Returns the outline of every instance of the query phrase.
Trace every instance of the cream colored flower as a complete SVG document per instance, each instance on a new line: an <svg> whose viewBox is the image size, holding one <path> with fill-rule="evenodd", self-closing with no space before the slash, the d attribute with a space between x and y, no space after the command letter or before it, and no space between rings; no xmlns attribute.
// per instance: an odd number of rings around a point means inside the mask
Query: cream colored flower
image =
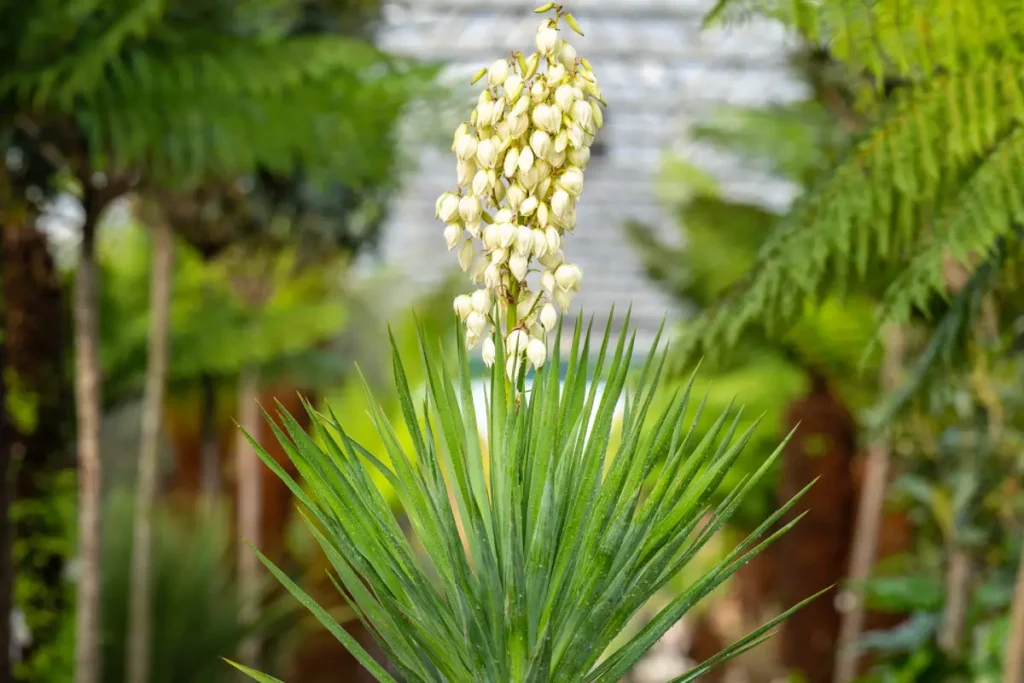
<svg viewBox="0 0 1024 683"><path fill-rule="evenodd" d="M538 368L542 367L546 359L547 355L546 345L539 339L533 338L527 346L526 353L527 358L534 366Z"/></svg>

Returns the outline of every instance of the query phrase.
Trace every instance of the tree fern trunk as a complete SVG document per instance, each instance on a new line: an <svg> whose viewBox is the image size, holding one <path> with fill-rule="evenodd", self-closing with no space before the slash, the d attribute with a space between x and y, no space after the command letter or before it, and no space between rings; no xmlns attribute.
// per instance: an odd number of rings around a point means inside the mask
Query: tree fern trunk
<svg viewBox="0 0 1024 683"><path fill-rule="evenodd" d="M861 491L854 531L849 573L846 578L848 583L858 585L868 579L874 564L882 518L890 463L890 446L885 437L876 436L868 451L864 484ZM864 624L865 612L863 599L853 592L858 589L847 587L840 595L839 606L842 613L840 630L836 648L835 683L848 683L856 676L858 659L855 646ZM885 331L884 356L880 373L880 385L884 391L892 390L896 384L902 356L902 334L898 327L891 325Z"/></svg>
<svg viewBox="0 0 1024 683"><path fill-rule="evenodd" d="M238 564L238 578L242 604L240 618L244 624L252 624L258 618L260 603L259 578L259 562L249 545L260 547L261 513L261 475L259 458L244 433L257 437L260 425L260 413L258 404L259 374L255 367L247 367L240 372L238 390L239 404L238 411L240 428L235 449L238 494L238 531L242 541L239 545ZM256 666L260 648L259 640L254 637L243 643L239 655L242 662L252 666Z"/></svg>
<svg viewBox="0 0 1024 683"><path fill-rule="evenodd" d="M5 320L0 319L0 683L12 683L12 677L10 652L11 648L11 615L13 608L13 569L11 551L12 542L10 517L11 493L9 485L10 467L14 445L13 432L8 422L6 377L7 361L7 342L8 332ZM7 304L6 291L2 285L4 281L2 268L5 261L4 254L0 253L0 310L4 310ZM0 226L6 227L4 217L0 217ZM0 240L0 252L5 248L5 244Z"/></svg>
<svg viewBox="0 0 1024 683"><path fill-rule="evenodd" d="M99 210L87 203L85 220L75 282L74 312L75 378L79 504L78 513L78 566L75 659L75 683L100 683L100 529L101 483L100 438L101 403L98 314L98 272L95 244Z"/></svg>
<svg viewBox="0 0 1024 683"><path fill-rule="evenodd" d="M173 236L169 223L159 217L151 221L153 258L151 275L149 348L142 414L141 439L138 466L132 551L131 586L126 670L128 674L128 683L147 683L149 675L152 616L152 578L153 522L157 482L159 436L167 371L171 290L173 274Z"/></svg>

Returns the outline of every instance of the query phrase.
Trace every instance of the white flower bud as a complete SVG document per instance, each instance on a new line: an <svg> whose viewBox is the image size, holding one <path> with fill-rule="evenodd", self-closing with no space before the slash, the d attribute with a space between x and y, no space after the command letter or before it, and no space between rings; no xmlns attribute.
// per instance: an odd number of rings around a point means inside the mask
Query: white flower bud
<svg viewBox="0 0 1024 683"><path fill-rule="evenodd" d="M494 363L496 351L495 345L493 340L490 336L484 339L481 351L482 360L487 367L491 367Z"/></svg>
<svg viewBox="0 0 1024 683"><path fill-rule="evenodd" d="M520 95L524 88L524 83L522 77L517 74L513 73L505 79L503 84L504 88L504 96L506 101L511 105Z"/></svg>
<svg viewBox="0 0 1024 683"><path fill-rule="evenodd" d="M593 112L589 103L581 100L575 102L572 107L571 118L585 131L589 131L593 130Z"/></svg>
<svg viewBox="0 0 1024 683"><path fill-rule="evenodd" d="M531 104L531 97L527 94L522 94L516 101L512 107L510 116L524 117Z"/></svg>
<svg viewBox="0 0 1024 683"><path fill-rule="evenodd" d="M496 214L494 218L494 222L498 224L507 223L512 223L514 220L514 214L508 209L500 209Z"/></svg>
<svg viewBox="0 0 1024 683"><path fill-rule="evenodd" d="M477 140L474 136L466 134L457 139L455 152L458 159L463 161L471 159L476 155Z"/></svg>
<svg viewBox="0 0 1024 683"><path fill-rule="evenodd" d="M468 222L474 222L480 219L482 210L480 201L476 196L470 195L465 195L459 201L459 213L464 221Z"/></svg>
<svg viewBox="0 0 1024 683"><path fill-rule="evenodd" d="M546 346L540 339L532 339L529 343L526 350L526 355L528 359L534 366L538 368L542 367L546 359Z"/></svg>
<svg viewBox="0 0 1024 683"><path fill-rule="evenodd" d="M582 171L575 167L568 167L561 175L558 179L557 183L559 187L563 189L572 197L579 197L582 190L584 177Z"/></svg>
<svg viewBox="0 0 1024 683"><path fill-rule="evenodd" d="M533 166L535 158L533 151L530 147L524 147L522 151L520 152L518 162L519 169L524 172L528 172Z"/></svg>
<svg viewBox="0 0 1024 683"><path fill-rule="evenodd" d="M467 328L477 334L481 334L486 327L488 322L486 316L481 313L473 310L466 318L466 322Z"/></svg>
<svg viewBox="0 0 1024 683"><path fill-rule="evenodd" d="M479 142L477 149L477 160L480 166L487 169L494 168L497 160L498 149L490 139Z"/></svg>
<svg viewBox="0 0 1024 683"><path fill-rule="evenodd" d="M511 273L516 280L523 280L526 276L528 268L528 257L517 253L514 253L509 259L508 265Z"/></svg>
<svg viewBox="0 0 1024 683"><path fill-rule="evenodd" d="M457 162L457 184L460 186L465 186L470 184L477 169L477 167L474 161L460 161Z"/></svg>
<svg viewBox="0 0 1024 683"><path fill-rule="evenodd" d="M571 69L575 67L575 62L577 57L577 53L574 47L566 41L562 41L558 48L558 61L568 69Z"/></svg>
<svg viewBox="0 0 1024 683"><path fill-rule="evenodd" d="M549 251L554 252L561 248L561 236L555 227L547 227L545 230L545 240Z"/></svg>
<svg viewBox="0 0 1024 683"><path fill-rule="evenodd" d="M548 253L543 257L539 259L540 263L547 268L553 271L564 262L564 255L560 249L552 250L549 245Z"/></svg>
<svg viewBox="0 0 1024 683"><path fill-rule="evenodd" d="M483 258L474 259L468 272L471 280L475 284L482 284L485 269L488 264L487 259Z"/></svg>
<svg viewBox="0 0 1024 683"><path fill-rule="evenodd" d="M558 315L553 305L547 302L543 307L540 313L540 322L545 331L549 331L553 330L557 324Z"/></svg>
<svg viewBox="0 0 1024 683"><path fill-rule="evenodd" d="M538 104L531 113L531 119L535 126L540 129L552 134L557 134L561 126L561 112L555 107L544 104Z"/></svg>
<svg viewBox="0 0 1024 683"><path fill-rule="evenodd" d="M549 65L547 72L545 75L547 84L551 88L557 87L560 82L566 77L566 68L558 63Z"/></svg>
<svg viewBox="0 0 1024 683"><path fill-rule="evenodd" d="M499 247L499 231L498 224L493 223L486 226L483 230L482 240L485 250L490 251Z"/></svg>
<svg viewBox="0 0 1024 683"><path fill-rule="evenodd" d="M564 165L566 158L566 151L562 150L561 152L553 152L546 158L553 167L558 168L562 167Z"/></svg>
<svg viewBox="0 0 1024 683"><path fill-rule="evenodd" d="M522 215L527 216L531 215L537 208L538 204L536 197L531 195L521 204L519 213Z"/></svg>
<svg viewBox="0 0 1024 683"><path fill-rule="evenodd" d="M494 201L495 204L500 204L506 194L506 188L503 183L499 182L493 170L489 173L495 176L492 179L492 186Z"/></svg>
<svg viewBox="0 0 1024 683"><path fill-rule="evenodd" d="M478 128L486 128L491 125L495 104L490 101L480 101L474 109L475 123Z"/></svg>
<svg viewBox="0 0 1024 683"><path fill-rule="evenodd" d="M451 146L451 151L456 151L458 140L463 136L468 134L469 130L468 123L462 122L457 128L453 137L453 142Z"/></svg>
<svg viewBox="0 0 1024 683"><path fill-rule="evenodd" d="M548 225L549 215L549 210L547 204L544 202L539 202L537 209L537 224L542 227L546 227Z"/></svg>
<svg viewBox="0 0 1024 683"><path fill-rule="evenodd" d="M568 132L568 139L571 147L576 148L583 146L585 138L585 133L581 126L577 123L569 127Z"/></svg>
<svg viewBox="0 0 1024 683"><path fill-rule="evenodd" d="M506 339L506 351L509 356L523 355L526 351L529 341L529 335L523 330L518 328L512 330L508 335Z"/></svg>
<svg viewBox="0 0 1024 683"><path fill-rule="evenodd" d="M554 98L555 104L561 112L568 113L576 99L574 90L572 86L568 84L561 84L555 91Z"/></svg>
<svg viewBox="0 0 1024 683"><path fill-rule="evenodd" d="M465 321L468 315L472 312L471 297L467 295L460 295L455 297L453 304L453 307L459 318L461 320Z"/></svg>
<svg viewBox="0 0 1024 683"><path fill-rule="evenodd" d="M579 148L570 149L568 153L568 159L573 165L582 169L586 168L589 162L591 154L589 147L581 147Z"/></svg>
<svg viewBox="0 0 1024 683"><path fill-rule="evenodd" d="M573 296L572 292L556 288L552 295L556 303L563 313L568 312Z"/></svg>
<svg viewBox="0 0 1024 683"><path fill-rule="evenodd" d="M501 274L500 267L491 262L485 269L483 275L484 284L489 288L495 289L501 285Z"/></svg>
<svg viewBox="0 0 1024 683"><path fill-rule="evenodd" d="M551 138L548 134L541 130L535 130L531 135L529 140L530 146L537 158L544 158L549 154L552 144Z"/></svg>
<svg viewBox="0 0 1024 683"><path fill-rule="evenodd" d="M501 120L494 125L494 129L496 133L498 138L502 140L506 140L510 137L509 134L510 128L507 120Z"/></svg>
<svg viewBox="0 0 1024 683"><path fill-rule="evenodd" d="M446 223L450 222L458 216L460 199L455 195L449 192L445 192L439 198L435 206L437 217Z"/></svg>
<svg viewBox="0 0 1024 683"><path fill-rule="evenodd" d="M511 147L506 153L503 166L504 166L503 171L505 176L511 178L514 174L518 166L520 152L517 147Z"/></svg>
<svg viewBox="0 0 1024 683"><path fill-rule="evenodd" d="M505 58L492 63L488 70L488 83L492 88L502 85L509 76L510 70L508 61Z"/></svg>
<svg viewBox="0 0 1024 683"><path fill-rule="evenodd" d="M516 307L516 316L521 320L525 321L530 317L534 307L539 297L539 293L535 293L525 290L520 293L521 298Z"/></svg>
<svg viewBox="0 0 1024 683"><path fill-rule="evenodd" d="M551 211L559 218L563 218L568 215L571 202L571 198L567 191L563 189L557 189L553 194L551 200Z"/></svg>
<svg viewBox="0 0 1024 683"><path fill-rule="evenodd" d="M538 196L543 197L547 196L548 191L550 188L552 181L550 175L538 184L535 194Z"/></svg>
<svg viewBox="0 0 1024 683"><path fill-rule="evenodd" d="M541 274L541 288L549 293L553 293L557 285L554 274L551 270L546 270Z"/></svg>
<svg viewBox="0 0 1024 683"><path fill-rule="evenodd" d="M568 146L568 132L563 130L564 131L559 132L554 141L553 147L555 152L560 153L565 151Z"/></svg>
<svg viewBox="0 0 1024 683"><path fill-rule="evenodd" d="M539 80L532 85L530 92L530 99L535 104L540 104L547 98L548 90L543 81Z"/></svg>
<svg viewBox="0 0 1024 683"><path fill-rule="evenodd" d="M501 265L505 262L508 257L508 251L504 248L499 248L494 250L490 254L490 260L493 265Z"/></svg>
<svg viewBox="0 0 1024 683"><path fill-rule="evenodd" d="M479 238L483 223L478 220L478 221L467 223L464 226L467 231L475 238Z"/></svg>
<svg viewBox="0 0 1024 683"><path fill-rule="evenodd" d="M557 45L559 41L558 33L553 24L552 20L548 19L542 22L538 28L535 38L535 42L538 52L543 55L547 55L553 51Z"/></svg>
<svg viewBox="0 0 1024 683"><path fill-rule="evenodd" d="M475 175L472 182L472 191L474 195L483 196L488 191L490 184L489 182L488 171L480 168Z"/></svg>
<svg viewBox="0 0 1024 683"><path fill-rule="evenodd" d="M449 224L445 226L444 235L449 252L457 246L462 236L463 229L458 224Z"/></svg>
<svg viewBox="0 0 1024 683"><path fill-rule="evenodd" d="M498 243L501 248L509 248L514 241L517 230L516 225L509 223L504 223L498 225Z"/></svg>
<svg viewBox="0 0 1024 683"><path fill-rule="evenodd" d="M475 253L472 242L473 241L467 240L462 245L458 253L458 262L463 271L467 271L472 263Z"/></svg>
<svg viewBox="0 0 1024 683"><path fill-rule="evenodd" d="M519 210L522 203L526 197L526 191L519 185L514 183L507 189L506 198L508 203L512 210L518 213Z"/></svg>
<svg viewBox="0 0 1024 683"><path fill-rule="evenodd" d="M466 339L467 346L469 349L473 349L480 339L480 334L479 334L467 329L465 337Z"/></svg>
<svg viewBox="0 0 1024 683"><path fill-rule="evenodd" d="M570 263L564 263L555 270L555 279L560 289L574 291L578 290L580 282L582 278L582 271L577 265Z"/></svg>
<svg viewBox="0 0 1024 683"><path fill-rule="evenodd" d="M512 114L507 120L509 128L509 138L519 138L526 132L529 126L529 120L525 113L521 114Z"/></svg>
<svg viewBox="0 0 1024 683"><path fill-rule="evenodd" d="M470 297L471 309L485 315L490 312L491 306L491 293L486 289L480 289L473 292L473 293Z"/></svg>
<svg viewBox="0 0 1024 683"><path fill-rule="evenodd" d="M517 227L514 243L514 248L517 254L530 255L533 244L533 232L529 227L523 226Z"/></svg>
<svg viewBox="0 0 1024 683"><path fill-rule="evenodd" d="M543 257L548 252L548 245L545 239L544 231L539 229L534 229L531 231L532 235L532 252L533 256L539 259Z"/></svg>
<svg viewBox="0 0 1024 683"><path fill-rule="evenodd" d="M551 165L543 159L536 160L534 165L538 175L538 183L543 182L550 177L551 171Z"/></svg>
<svg viewBox="0 0 1024 683"><path fill-rule="evenodd" d="M525 189L530 190L534 189L537 186L539 178L539 173L538 168L535 166L527 171L520 171L518 175L519 182Z"/></svg>

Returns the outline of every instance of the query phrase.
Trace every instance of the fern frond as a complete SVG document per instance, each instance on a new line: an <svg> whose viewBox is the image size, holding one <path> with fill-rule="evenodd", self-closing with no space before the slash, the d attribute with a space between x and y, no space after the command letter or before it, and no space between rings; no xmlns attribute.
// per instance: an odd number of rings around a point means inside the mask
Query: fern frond
<svg viewBox="0 0 1024 683"><path fill-rule="evenodd" d="M769 17L780 21L813 43L826 46L834 57L856 71L867 72L880 84L883 77L920 79L938 71L957 72L974 68L979 59L990 59L994 52L1003 57L1018 59L1024 46L1019 37L1024 33L1024 6L1017 0L902 0L898 2L867 0L720 0L706 19L706 24L729 24L745 21L754 16Z"/></svg>
<svg viewBox="0 0 1024 683"><path fill-rule="evenodd" d="M979 165L951 203L950 210L937 222L924 245L910 263L888 288L883 303L885 319L900 322L908 320L914 308L924 310L930 297L945 293L946 285L943 275L943 263L948 258L973 270L977 257L997 251L1002 252L997 245L1018 230L1024 222L1024 188L1020 180L1024 175L1024 128L1017 126L997 145L994 152Z"/></svg>
<svg viewBox="0 0 1024 683"><path fill-rule="evenodd" d="M718 305L704 312L692 327L692 342L708 349L724 340L731 344L746 326L762 321L783 330L802 314L806 303L819 301L825 292L865 278L869 270L884 264L898 264L917 253L927 225L953 210L957 193L975 169L996 152L991 173L1005 172L1004 183L1013 183L1017 177L997 150L1001 138L1024 118L1022 91L1023 63L994 58L973 71L947 74L899 94L878 123L865 134L828 177L800 199L763 246L748 276ZM968 253L975 242L954 247L960 253Z"/></svg>

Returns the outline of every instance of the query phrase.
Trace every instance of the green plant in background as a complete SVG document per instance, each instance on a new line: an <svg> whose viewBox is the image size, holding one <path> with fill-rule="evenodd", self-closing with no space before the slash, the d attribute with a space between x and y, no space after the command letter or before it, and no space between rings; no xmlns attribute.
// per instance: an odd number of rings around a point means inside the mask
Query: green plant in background
<svg viewBox="0 0 1024 683"><path fill-rule="evenodd" d="M207 512L200 523L165 510L160 510L155 523L156 539L153 562L153 618L150 675L150 683L222 683L226 677L221 655L236 650L241 642L255 630L270 633L291 623L293 610L278 602L269 603L261 620L253 625L243 625L239 619L239 599L232 570L225 560L230 557L234 546L228 518L216 511ZM133 515L132 496L124 491L115 491L110 498L107 509L102 585L103 605L103 630L102 647L104 680L113 683L125 681L129 589Z"/></svg>
<svg viewBox="0 0 1024 683"><path fill-rule="evenodd" d="M599 340L577 320L567 364L562 362L560 344L547 344L562 337L555 305L565 310L581 282L581 269L565 261L563 246L573 228L591 142L602 124L600 89L590 67L558 33L560 22L579 32L575 19L550 2L537 13L556 12L538 27L535 53L499 60L476 75L488 81L469 122L459 127L454 140L460 190L440 196L436 213L446 222L445 239L480 290L456 297L458 357L454 363L421 334L415 353L427 385L423 397L413 394L406 362L393 340L393 382L412 446L403 447L386 413L376 403L369 406L382 449L375 453L348 434L343 419L308 408L316 439L283 410L271 426L306 484L305 488L260 448L261 457L300 500L307 525L332 563L341 593L389 658L389 669L381 665L287 575L260 555L269 569L379 681L618 681L679 618L797 521L776 527L800 496L791 499L628 639L616 639L656 592L683 569L727 521L777 459L781 446L717 503L711 501L754 430L738 430L739 412L727 408L703 438L694 438L688 385L660 409L653 406L666 357L656 349L629 382L633 343L627 323L614 341L610 323ZM791 609L676 680L693 680L720 663L760 644ZM468 350L479 343L489 372L485 413L477 414ZM416 541L407 539L396 515L371 480L374 471L389 480ZM618 404L625 404L617 447L609 449ZM239 665L257 681L277 680ZM648 491L641 485L649 478L657 483Z"/></svg>

